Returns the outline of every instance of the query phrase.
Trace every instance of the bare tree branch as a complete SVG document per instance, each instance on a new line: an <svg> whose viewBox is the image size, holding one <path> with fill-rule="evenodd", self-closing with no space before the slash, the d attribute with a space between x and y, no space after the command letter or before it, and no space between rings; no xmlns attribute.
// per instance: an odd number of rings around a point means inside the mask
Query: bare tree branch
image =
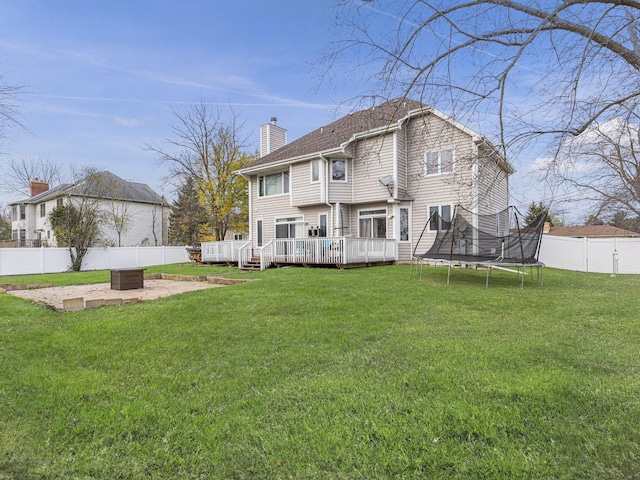
<svg viewBox="0 0 640 480"><path fill-rule="evenodd" d="M27 197L30 195L30 182L37 178L49 184L50 187L54 186L60 182L60 174L61 168L55 161L47 157L29 158L23 156L19 158L9 158L7 162L3 164L1 168L0 187L7 192L20 195Z"/></svg>
<svg viewBox="0 0 640 480"><path fill-rule="evenodd" d="M166 180L177 180L180 185L187 179L192 178L201 204L205 209L208 219L210 235L217 240L223 240L229 228L244 229L248 218L248 194L246 180L234 172L254 160L253 156L246 153L246 140L241 136L243 124L235 113L231 112L229 119L224 119L220 111L201 101L183 112L173 111L175 123L171 126L173 137L166 140L164 145L147 145L146 149L158 155L158 164L168 167L169 173Z"/></svg>
<svg viewBox="0 0 640 480"><path fill-rule="evenodd" d="M476 0L457 2L446 0L410 0L403 2L342 0L336 18L342 40L333 44L325 60L333 69L354 63L368 72L370 79L362 88L387 98L406 96L433 105L466 124L482 123L481 130L492 138L505 156L511 157L537 142L547 144L552 156L565 155L569 139L589 133L617 117L629 122L638 115L640 103L640 2L636 0ZM625 164L619 161L615 165L608 164L612 174L619 176L618 188L628 194L632 190ZM590 182L574 180L558 187L584 190ZM593 187L589 198L602 198L611 188ZM635 154L630 150L614 151L617 159ZM553 169L546 178L559 180L558 169ZM606 143L616 139L600 137L600 141ZM636 207L619 202L632 212Z"/></svg>

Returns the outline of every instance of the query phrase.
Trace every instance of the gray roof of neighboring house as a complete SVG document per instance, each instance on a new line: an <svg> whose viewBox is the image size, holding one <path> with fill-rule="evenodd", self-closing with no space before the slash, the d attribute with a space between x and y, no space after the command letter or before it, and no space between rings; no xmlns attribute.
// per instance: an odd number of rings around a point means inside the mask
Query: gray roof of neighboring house
<svg viewBox="0 0 640 480"><path fill-rule="evenodd" d="M609 225L592 225L588 226L578 226L556 227L550 227L549 232L545 233L553 236L578 237L640 237L638 233Z"/></svg>
<svg viewBox="0 0 640 480"><path fill-rule="evenodd" d="M146 184L126 181L108 171L97 172L94 177L95 187L91 181L87 182L88 177L72 184L63 184L27 199L11 203L10 205L21 204L29 204L40 203L63 196L88 196L98 198L103 198L121 200L133 202L166 205L166 201L156 193ZM107 186L108 193L97 192L97 186Z"/></svg>

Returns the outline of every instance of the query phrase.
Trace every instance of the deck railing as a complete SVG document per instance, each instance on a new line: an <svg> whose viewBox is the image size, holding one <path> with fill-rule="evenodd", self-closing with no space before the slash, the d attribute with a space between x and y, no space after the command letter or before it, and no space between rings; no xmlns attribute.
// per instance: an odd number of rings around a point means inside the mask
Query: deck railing
<svg viewBox="0 0 640 480"><path fill-rule="evenodd" d="M338 237L316 237L312 238L283 238L273 239L259 249L261 269L267 268L273 264L340 265L377 262L387 262L397 260L397 242L393 239ZM252 257L251 241L224 241L222 242L202 242L202 261L214 263L230 262L237 263L241 269Z"/></svg>
<svg viewBox="0 0 640 480"><path fill-rule="evenodd" d="M33 239L27 240L24 239L20 240L6 240L0 241L0 248L34 248L49 247L49 242L45 239Z"/></svg>
<svg viewBox="0 0 640 480"><path fill-rule="evenodd" d="M338 265L375 262L385 262L397 260L397 242L392 239L337 237L321 238L274 239L261 249L261 256L265 258L265 268L271 263L316 264Z"/></svg>
<svg viewBox="0 0 640 480"><path fill-rule="evenodd" d="M248 241L242 245L238 250L238 268L241 268L249 262L252 256L252 241Z"/></svg>
<svg viewBox="0 0 640 480"><path fill-rule="evenodd" d="M203 242L201 245L201 257L203 262L220 263L228 262L233 263L238 262L239 258L238 251L249 242L244 240L242 241L230 241L208 242Z"/></svg>

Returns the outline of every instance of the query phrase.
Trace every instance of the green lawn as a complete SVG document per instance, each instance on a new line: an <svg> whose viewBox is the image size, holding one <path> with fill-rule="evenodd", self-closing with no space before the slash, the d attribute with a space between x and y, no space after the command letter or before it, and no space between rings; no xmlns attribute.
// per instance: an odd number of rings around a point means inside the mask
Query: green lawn
<svg viewBox="0 0 640 480"><path fill-rule="evenodd" d="M231 273L235 276L261 278L257 282L195 292L149 302L70 313L58 313L0 292L0 479L275 478L409 478L448 479L557 478L640 479L640 277L585 274L547 269L543 288L529 278L523 290L515 273L493 272L489 289L484 286L484 271L454 270L450 286L446 284L446 269L426 269L423 281L409 278L409 265L348 270L293 268L266 271L248 275L231 269L182 265L149 268L168 273ZM0 279L0 283L79 283L108 281L107 271Z"/></svg>

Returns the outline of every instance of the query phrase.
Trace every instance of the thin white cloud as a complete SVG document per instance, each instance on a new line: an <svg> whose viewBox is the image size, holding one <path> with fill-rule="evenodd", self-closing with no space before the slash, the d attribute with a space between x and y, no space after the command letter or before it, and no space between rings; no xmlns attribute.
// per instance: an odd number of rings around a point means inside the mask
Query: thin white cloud
<svg viewBox="0 0 640 480"><path fill-rule="evenodd" d="M133 128L138 127L144 124L145 122L137 118L126 118L115 116L115 120L118 124L129 128Z"/></svg>

